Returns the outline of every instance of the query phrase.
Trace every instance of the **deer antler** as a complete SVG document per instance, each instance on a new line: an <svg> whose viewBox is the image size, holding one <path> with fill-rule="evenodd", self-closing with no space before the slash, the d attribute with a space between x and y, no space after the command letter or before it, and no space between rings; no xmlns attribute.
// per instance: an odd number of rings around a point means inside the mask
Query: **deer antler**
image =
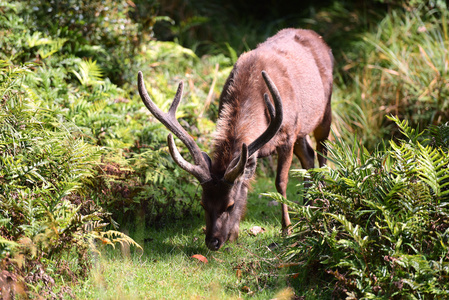
<svg viewBox="0 0 449 300"><path fill-rule="evenodd" d="M149 96L144 83L142 72L138 71L138 87L139 93L143 102L148 109L159 121L185 144L193 158L195 165L188 162L182 157L177 149L172 135L168 134L168 141L170 152L174 160L181 168L195 176L201 183L211 180L208 164L204 158L203 153L193 139L178 122L176 118L176 110L182 98L183 86L182 80L179 85L173 101L169 109L168 113L165 113L156 106Z"/></svg>
<svg viewBox="0 0 449 300"><path fill-rule="evenodd" d="M267 71L262 71L262 76L273 98L274 108L270 101L269 97L265 92L264 96L264 100L270 115L270 123L267 129L255 140L247 147L245 143L242 146L242 151L237 163L235 158L226 171L224 177L224 181L232 183L241 174L242 174L246 166L248 159L264 145L271 140L281 127L283 119L283 114L282 101L278 90L273 82L266 72Z"/></svg>

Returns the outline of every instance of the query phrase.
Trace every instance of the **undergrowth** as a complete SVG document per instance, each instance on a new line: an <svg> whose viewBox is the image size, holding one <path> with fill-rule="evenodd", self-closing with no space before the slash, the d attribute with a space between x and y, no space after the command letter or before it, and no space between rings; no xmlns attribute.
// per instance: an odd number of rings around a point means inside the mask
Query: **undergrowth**
<svg viewBox="0 0 449 300"><path fill-rule="evenodd" d="M305 177L310 187L305 197L310 202L311 206L298 206L295 202L287 201L276 194L270 195L292 207L295 223L292 234L287 240L289 244L284 253L289 260L301 265L298 291L318 283L322 287L323 293L337 298L358 299L429 299L445 297L449 294L449 217L449 160L447 142L449 138L449 124L435 126L422 132L412 129L407 121L391 118L397 125L403 136L399 141L393 141L370 154L359 142L349 143L338 139L328 144L330 160L334 166L317 169L293 171Z"/></svg>
<svg viewBox="0 0 449 300"><path fill-rule="evenodd" d="M186 173L176 168L164 146L166 132L143 107L136 93L125 85L122 89L110 81L115 78L108 64L118 59L116 50L123 50L120 55L132 57L137 49L124 47L123 41L134 36L136 25L126 23L126 31L103 32L94 24L105 19L122 24L124 15L116 10L107 14L108 8L98 1L91 3L95 9L84 16L90 16L89 22L83 21L79 14L74 24L60 27L48 26L40 12L49 9L44 2L28 1L32 6L26 6L24 2L0 2L0 54L1 64L0 75L1 95L0 176L0 262L2 271L0 279L1 296L22 294L30 296L59 297L71 291L66 283L75 282L86 275L99 245L127 244L141 247L124 233L136 227L143 232L148 225L161 225L170 220L183 217L197 211L196 188L184 188L190 180ZM173 69L163 76L159 71L167 66L151 66L148 62L171 54L187 72L198 70L189 80L204 81L197 89L187 89L188 95L198 103L205 93L209 78L223 82L225 73L218 71L217 63L228 65L228 61L223 55L202 61L191 52L173 43L150 43L145 55L137 56L133 66L141 69L154 80L172 77ZM207 118L206 107L185 105L178 110L181 116L193 121L189 132L213 125ZM166 79L152 84L163 84L162 90L168 94L174 94L177 79L168 83ZM109 45L103 41L125 32L114 46L120 48L108 53ZM103 14L96 22L92 14L97 9ZM71 1L61 3L60 9L70 6ZM124 77L135 74L127 67ZM218 93L212 88L210 102ZM167 101L156 95L155 88L153 94L158 101ZM192 118L200 113L205 114L203 119ZM56 19L61 17L61 11L53 12ZM38 10L36 14L30 14L30 9ZM84 12L90 7L81 7Z"/></svg>
<svg viewBox="0 0 449 300"><path fill-rule="evenodd" d="M42 107L41 101L24 82L26 76L32 75L28 67L17 68L2 61L0 68L0 95L1 99L0 120L0 216L0 264L2 271L0 279L1 296L7 298L11 295L56 297L53 291L56 279L70 281L80 276L85 276L91 262L89 251L95 250L97 241L101 244L127 243L140 247L129 237L111 230L105 230L105 226L110 222L110 215L92 202L86 194L94 176L94 167L100 155L100 149L85 142L76 125L62 118L53 110ZM60 290L63 294L69 290Z"/></svg>

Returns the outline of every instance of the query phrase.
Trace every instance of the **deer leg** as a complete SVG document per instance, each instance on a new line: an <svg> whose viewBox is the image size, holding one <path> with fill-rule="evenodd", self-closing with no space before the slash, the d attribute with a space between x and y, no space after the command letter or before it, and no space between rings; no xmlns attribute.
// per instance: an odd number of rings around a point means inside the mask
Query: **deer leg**
<svg viewBox="0 0 449 300"><path fill-rule="evenodd" d="M286 196L286 192L288 180L288 175L292 160L293 154L293 147L284 147L286 146L277 148L278 160L276 180L276 188L279 193L285 198ZM291 223L288 212L288 207L286 204L282 204L282 231L284 235L290 234L290 227Z"/></svg>
<svg viewBox="0 0 449 300"><path fill-rule="evenodd" d="M313 168L314 166L314 151L313 149L308 142L306 137L302 138L299 138L296 142L294 148L294 152L295 154L299 159L301 163L302 168L307 169Z"/></svg>
<svg viewBox="0 0 449 300"><path fill-rule="evenodd" d="M325 146L324 145L325 142L328 138L330 132L332 117L331 109L329 104L327 108L326 109L325 114L321 123L314 131L314 135L317 145L318 158L319 166L322 167L325 165L326 161L327 150ZM330 103L330 99L329 102Z"/></svg>
<svg viewBox="0 0 449 300"><path fill-rule="evenodd" d="M308 142L306 137L302 138L299 138L296 142L294 148L294 152L295 154L299 159L301 163L302 168L307 169L313 168L314 166L314 151L313 149ZM303 188L308 188L311 184L305 183ZM308 205L307 201L303 204Z"/></svg>

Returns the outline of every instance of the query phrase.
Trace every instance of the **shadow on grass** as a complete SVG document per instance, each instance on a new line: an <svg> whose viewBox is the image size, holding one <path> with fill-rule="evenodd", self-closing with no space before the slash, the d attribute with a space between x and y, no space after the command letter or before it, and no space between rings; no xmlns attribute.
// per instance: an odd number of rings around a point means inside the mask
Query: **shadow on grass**
<svg viewBox="0 0 449 300"><path fill-rule="evenodd" d="M273 160L268 160L264 159L259 162L258 173L248 194L247 209L240 225L240 229L239 238L237 242L241 247L247 247L252 248L252 244L256 243L261 244L265 238L268 245L282 242L281 231L281 205L273 202L271 198L261 195L261 193L272 192L276 192L274 181L275 173L273 170ZM131 231L131 236L140 244L144 246L145 253L151 256L164 256L178 251L182 251L188 255L210 253L204 242L205 236L204 232L205 226L204 213L198 202L192 206L193 211L179 219L172 222L168 220L161 224L143 227L136 223L135 229ZM287 198L294 201L300 200L297 194L299 179L290 176L287 192ZM257 236L252 236L248 230L254 226L259 226L264 228L265 232ZM229 242L224 245L222 250L227 249L234 244ZM293 165L292 168L296 168L299 166Z"/></svg>
<svg viewBox="0 0 449 300"><path fill-rule="evenodd" d="M196 211L178 220L172 222L166 221L165 223L138 229L131 232L131 236L138 242L143 244L146 253L165 255L178 251L183 251L187 254L206 253L210 252L205 245L205 236L204 232L205 226L204 214L201 208L195 208ZM261 193L276 191L273 179L259 176L252 186L253 186L248 195L248 200L246 213L241 223L238 244L243 245L247 242L260 241L264 236L268 236L276 240L280 240L281 224L281 205L273 202L270 198L261 195ZM288 196L291 198L296 196L295 187L298 181L295 177L289 181ZM266 231L259 237L250 236L249 229L255 226L263 227ZM228 243L224 244L224 249L235 243Z"/></svg>
<svg viewBox="0 0 449 300"><path fill-rule="evenodd" d="M180 219L155 226L136 228L130 232L130 236L136 240L145 249L143 254L135 252L131 257L135 269L142 269L152 270L144 277L146 282L165 282L185 288L186 283L190 289L185 295L196 296L200 295L197 291L205 286L220 286L219 292L223 295L223 299L234 298L270 299L293 284L290 269L278 267L284 263L281 253L284 239L281 235L281 206L268 205L271 199L260 195L260 193L275 191L273 179L259 175L253 183L253 189L249 192L247 213L241 224L238 242L227 243L218 251L214 252L209 250L205 245L204 238L204 214L200 208ZM144 287L153 293L166 295L158 284ZM266 230L262 233L253 236L249 230L254 226L260 226ZM207 258L209 263L205 264L191 257L196 254L200 254ZM289 194L294 195L295 186L298 180L292 177Z"/></svg>

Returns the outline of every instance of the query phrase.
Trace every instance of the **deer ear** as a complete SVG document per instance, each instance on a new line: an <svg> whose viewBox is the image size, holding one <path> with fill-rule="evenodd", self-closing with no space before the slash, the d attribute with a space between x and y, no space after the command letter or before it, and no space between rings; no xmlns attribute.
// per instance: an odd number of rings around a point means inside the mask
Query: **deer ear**
<svg viewBox="0 0 449 300"><path fill-rule="evenodd" d="M203 152L202 153L203 157L206 162L210 171L211 168L211 164L212 165L211 159L207 153Z"/></svg>
<svg viewBox="0 0 449 300"><path fill-rule="evenodd" d="M224 175L223 179L225 182L232 183L241 175L244 173L248 159L248 148L247 146L244 142L242 145L242 150L239 156L235 157L228 166Z"/></svg>
<svg viewBox="0 0 449 300"><path fill-rule="evenodd" d="M257 160L256 155L254 155L249 158L244 171L243 176L246 179L250 179L254 176L256 168L257 162Z"/></svg>

